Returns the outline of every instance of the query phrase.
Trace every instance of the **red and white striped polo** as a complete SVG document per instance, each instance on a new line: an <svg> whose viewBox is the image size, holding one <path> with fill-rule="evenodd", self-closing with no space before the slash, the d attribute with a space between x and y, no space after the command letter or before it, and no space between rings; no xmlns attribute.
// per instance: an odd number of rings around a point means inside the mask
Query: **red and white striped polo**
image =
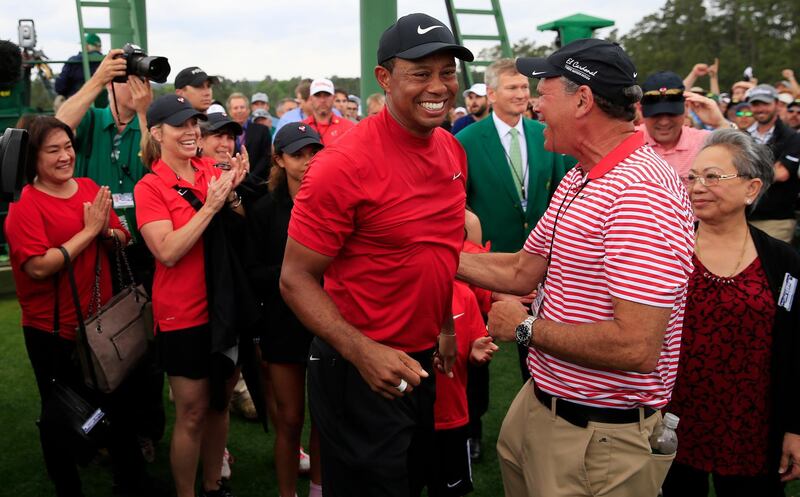
<svg viewBox="0 0 800 497"><path fill-rule="evenodd" d="M527 360L528 367L538 387L553 395L580 403L600 407L629 408L641 406L662 407L669 401L677 373L687 282L693 269L692 260L694 240L692 211L686 190L674 170L646 144L640 131L623 142L585 175L579 164L565 175L545 212L523 247L526 251L547 258L552 244L552 254L545 285L545 296L539 317L561 323L586 323L613 319L612 297L643 304L672 309L657 369L647 374L617 370L598 370L580 366L552 356L531 347Z"/></svg>

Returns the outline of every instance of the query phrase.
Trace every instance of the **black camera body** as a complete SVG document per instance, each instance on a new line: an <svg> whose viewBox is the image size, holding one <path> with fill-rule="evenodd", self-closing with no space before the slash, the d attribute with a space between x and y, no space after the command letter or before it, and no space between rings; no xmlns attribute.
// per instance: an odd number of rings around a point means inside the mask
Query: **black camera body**
<svg viewBox="0 0 800 497"><path fill-rule="evenodd" d="M165 83L171 69L167 57L149 56L138 46L127 42L122 49L124 53L120 56L125 59L127 63L126 70L126 76L114 78L113 82L120 83L127 83L127 77L132 75L147 79L159 83Z"/></svg>

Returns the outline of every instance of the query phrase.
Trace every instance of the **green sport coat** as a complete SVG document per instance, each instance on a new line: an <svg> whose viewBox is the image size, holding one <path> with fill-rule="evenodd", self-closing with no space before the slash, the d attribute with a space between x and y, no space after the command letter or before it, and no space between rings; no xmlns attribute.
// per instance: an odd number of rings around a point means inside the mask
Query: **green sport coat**
<svg viewBox="0 0 800 497"><path fill-rule="evenodd" d="M565 173L577 162L572 157L544 150L543 123L522 117L527 150L528 172L527 208L523 210L518 193L518 185L512 174L494 122L491 115L478 122L469 125L456 135L466 152L468 165L467 188L467 204L481 220L484 243L491 240L491 250L498 252L516 252L522 247L529 233L546 210L551 197Z"/></svg>

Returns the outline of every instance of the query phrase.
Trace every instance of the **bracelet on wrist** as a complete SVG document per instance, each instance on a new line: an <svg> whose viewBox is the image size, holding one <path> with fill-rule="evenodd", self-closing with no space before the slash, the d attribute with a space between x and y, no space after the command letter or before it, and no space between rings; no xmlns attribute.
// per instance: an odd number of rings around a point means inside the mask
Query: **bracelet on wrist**
<svg viewBox="0 0 800 497"><path fill-rule="evenodd" d="M228 199L226 199L226 203L230 206L235 209L236 208L241 204L241 196L236 191L232 191L232 198Z"/></svg>

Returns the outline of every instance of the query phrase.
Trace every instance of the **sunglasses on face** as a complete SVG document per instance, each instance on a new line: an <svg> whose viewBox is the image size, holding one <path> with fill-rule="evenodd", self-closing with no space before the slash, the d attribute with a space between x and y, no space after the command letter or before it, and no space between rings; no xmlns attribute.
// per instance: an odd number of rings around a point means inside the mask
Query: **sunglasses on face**
<svg viewBox="0 0 800 497"><path fill-rule="evenodd" d="M736 114L737 117L751 117L753 116L753 112L751 111L737 111Z"/></svg>
<svg viewBox="0 0 800 497"><path fill-rule="evenodd" d="M661 88L658 90L654 90L648 91L643 94L642 103L643 105L665 102L684 102L684 94L683 90L677 89L671 89Z"/></svg>

